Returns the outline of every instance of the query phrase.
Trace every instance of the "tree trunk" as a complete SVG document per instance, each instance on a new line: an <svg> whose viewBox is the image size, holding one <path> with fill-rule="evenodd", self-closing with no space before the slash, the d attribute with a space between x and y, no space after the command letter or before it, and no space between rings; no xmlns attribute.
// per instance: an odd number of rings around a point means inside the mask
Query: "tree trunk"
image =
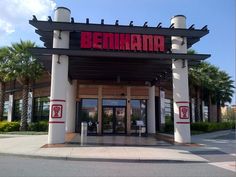
<svg viewBox="0 0 236 177"><path fill-rule="evenodd" d="M29 84L27 83L23 85L23 94L22 92L23 96L22 105L21 120L20 131L27 131L28 125L27 121L28 113L27 115L28 111L28 96Z"/></svg>
<svg viewBox="0 0 236 177"><path fill-rule="evenodd" d="M213 122L213 118L214 120L212 113L212 108L211 110L212 107L211 94L208 94L208 122Z"/></svg>
<svg viewBox="0 0 236 177"><path fill-rule="evenodd" d="M201 121L201 105L200 92L200 88L198 87L196 87L196 111L195 109L196 114L195 117L196 117L196 121L199 122Z"/></svg>
<svg viewBox="0 0 236 177"><path fill-rule="evenodd" d="M5 83L4 82L0 82L0 121L4 120L3 119L4 108L5 96Z"/></svg>
<svg viewBox="0 0 236 177"><path fill-rule="evenodd" d="M217 100L217 122L220 122L221 120L221 105L219 100Z"/></svg>

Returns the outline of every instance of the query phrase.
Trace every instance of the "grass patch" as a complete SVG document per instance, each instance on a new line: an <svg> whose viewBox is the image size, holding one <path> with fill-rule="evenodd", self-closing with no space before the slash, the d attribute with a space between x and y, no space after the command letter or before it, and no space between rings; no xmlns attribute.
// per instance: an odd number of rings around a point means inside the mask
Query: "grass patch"
<svg viewBox="0 0 236 177"><path fill-rule="evenodd" d="M46 135L49 133L47 132L42 132L28 131L14 131L12 132L0 132L0 134L16 135Z"/></svg>

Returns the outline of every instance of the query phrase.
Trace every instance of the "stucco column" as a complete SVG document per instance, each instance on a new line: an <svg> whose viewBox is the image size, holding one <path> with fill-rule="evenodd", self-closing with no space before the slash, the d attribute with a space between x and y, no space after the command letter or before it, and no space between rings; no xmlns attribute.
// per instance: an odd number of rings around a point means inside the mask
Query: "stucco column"
<svg viewBox="0 0 236 177"><path fill-rule="evenodd" d="M53 55L52 58L51 84L50 107L49 121L48 144L52 144L63 143L65 142L65 133L66 111L66 97L68 77L68 56L64 55ZM53 37L53 48L69 48L69 31L61 31L55 30ZM61 22L70 22L70 10L66 8L62 7L58 7L55 11L54 21Z"/></svg>
<svg viewBox="0 0 236 177"><path fill-rule="evenodd" d="M69 83L68 81L67 99L66 100L66 132L75 132L75 125L76 109L76 100L77 84L77 80L73 80L72 83Z"/></svg>
<svg viewBox="0 0 236 177"><path fill-rule="evenodd" d="M98 111L97 109L98 113L98 128L97 133L100 135L102 132L102 88L101 84L98 88Z"/></svg>
<svg viewBox="0 0 236 177"><path fill-rule="evenodd" d="M14 98L13 94L10 94L9 97L8 113L7 120L8 122L12 122L13 116L13 104L14 100L13 96Z"/></svg>
<svg viewBox="0 0 236 177"><path fill-rule="evenodd" d="M165 92L166 91L160 90L160 119L161 127L164 127L165 123Z"/></svg>
<svg viewBox="0 0 236 177"><path fill-rule="evenodd" d="M130 135L131 131L131 87L127 87L127 135Z"/></svg>
<svg viewBox="0 0 236 177"><path fill-rule="evenodd" d="M176 58L172 60L173 83L173 96L174 118L174 138L175 142L182 143L190 143L191 141L190 130L189 107L189 96L188 73L188 64L187 60L184 60ZM172 53L187 53L187 42L186 37L178 36L173 36L171 37L172 45ZM186 28L186 17L182 15L176 15L178 16L174 16L171 20L171 24L174 24L174 28Z"/></svg>
<svg viewBox="0 0 236 177"><path fill-rule="evenodd" d="M149 94L147 108L147 125L148 133L151 134L155 134L156 132L156 128L155 113L155 86L151 86L153 87L149 87Z"/></svg>
<svg viewBox="0 0 236 177"><path fill-rule="evenodd" d="M193 97L191 100L191 105L192 119L192 123L196 122L195 121L195 100Z"/></svg>

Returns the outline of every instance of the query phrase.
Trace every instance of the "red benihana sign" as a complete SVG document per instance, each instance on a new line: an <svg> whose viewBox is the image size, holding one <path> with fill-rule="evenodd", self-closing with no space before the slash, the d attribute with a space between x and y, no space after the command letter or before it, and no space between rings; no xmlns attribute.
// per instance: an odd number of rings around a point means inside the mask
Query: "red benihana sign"
<svg viewBox="0 0 236 177"><path fill-rule="evenodd" d="M159 52L164 52L165 50L165 40L164 36L154 35L132 34L119 33L99 32L81 32L81 49L88 49L109 50L115 50L128 51Z"/></svg>

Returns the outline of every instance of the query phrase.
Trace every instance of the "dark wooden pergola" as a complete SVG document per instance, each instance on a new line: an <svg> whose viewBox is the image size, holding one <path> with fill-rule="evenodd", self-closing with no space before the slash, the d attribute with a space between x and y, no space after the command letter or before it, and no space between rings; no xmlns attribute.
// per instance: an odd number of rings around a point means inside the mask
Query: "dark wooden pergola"
<svg viewBox="0 0 236 177"><path fill-rule="evenodd" d="M143 84L146 82L167 81L172 78L172 59L177 59L188 60L188 65L192 66L197 64L211 56L207 54L181 54L171 53L171 36L179 36L187 38L187 47L189 48L194 44L200 40L200 38L209 33L209 30L205 27L201 29L195 29L191 27L188 29L176 29L172 27L166 28L160 26L156 27L121 25L92 24L88 23L75 23L73 19L71 22L55 22L50 19L49 21L38 21L35 15L33 19L28 22L36 28L36 33L40 36L40 40L44 43L44 47L31 49L31 51L43 64L48 71L51 72L51 66L52 54L63 55L69 55L69 70L68 77L71 79L86 80L106 82L115 81L119 80L121 82L137 82ZM167 49L165 53L151 52L139 52L117 51L109 51L89 49L85 50L80 48L80 31L120 33L139 34L144 34L161 35L165 36L165 45ZM70 31L70 49L60 49L52 47L53 37L53 30L64 31Z"/></svg>

